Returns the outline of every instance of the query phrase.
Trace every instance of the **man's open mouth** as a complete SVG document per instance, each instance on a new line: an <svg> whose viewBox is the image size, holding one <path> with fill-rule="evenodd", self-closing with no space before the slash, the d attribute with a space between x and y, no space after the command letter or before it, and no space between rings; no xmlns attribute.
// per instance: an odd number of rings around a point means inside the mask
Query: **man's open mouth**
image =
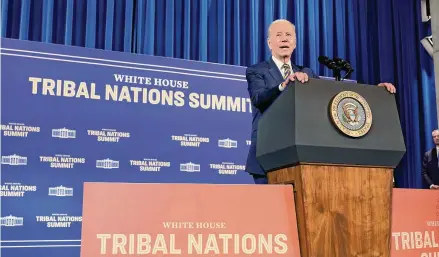
<svg viewBox="0 0 439 257"><path fill-rule="evenodd" d="M288 46L280 46L281 49L288 49L290 47Z"/></svg>

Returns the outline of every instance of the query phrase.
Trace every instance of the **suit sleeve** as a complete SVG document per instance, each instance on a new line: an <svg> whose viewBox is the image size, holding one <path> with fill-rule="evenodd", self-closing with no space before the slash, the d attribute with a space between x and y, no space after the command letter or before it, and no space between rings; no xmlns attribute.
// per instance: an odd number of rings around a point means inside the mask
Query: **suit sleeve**
<svg viewBox="0 0 439 257"><path fill-rule="evenodd" d="M315 74L313 70L311 70L313 77L313 78L317 79L321 79L320 78L317 74Z"/></svg>
<svg viewBox="0 0 439 257"><path fill-rule="evenodd" d="M246 77L248 84L248 90L252 104L257 108L269 105L281 92L279 88L278 84L274 85L267 85L262 75L256 70L252 68L248 68L246 72Z"/></svg>
<svg viewBox="0 0 439 257"><path fill-rule="evenodd" d="M432 179L429 176L427 171L428 169L428 153L429 152L425 153L423 158L422 165L422 175L424 179L424 180L427 184L429 188L433 183Z"/></svg>
<svg viewBox="0 0 439 257"><path fill-rule="evenodd" d="M307 74L309 78L320 79L320 77L310 68L305 68L300 72L303 72Z"/></svg>

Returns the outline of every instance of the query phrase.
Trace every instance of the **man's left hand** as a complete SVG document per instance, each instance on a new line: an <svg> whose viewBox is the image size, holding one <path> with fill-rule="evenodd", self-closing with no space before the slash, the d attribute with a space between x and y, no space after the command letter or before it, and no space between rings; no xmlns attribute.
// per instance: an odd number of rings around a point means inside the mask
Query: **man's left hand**
<svg viewBox="0 0 439 257"><path fill-rule="evenodd" d="M388 91L393 94L394 93L396 93L396 89L394 85L390 83L379 83L378 86L382 86L386 88L387 90Z"/></svg>
<svg viewBox="0 0 439 257"><path fill-rule="evenodd" d="M294 75L295 78L299 81L303 83L308 82L308 75L305 73L299 72L295 72Z"/></svg>

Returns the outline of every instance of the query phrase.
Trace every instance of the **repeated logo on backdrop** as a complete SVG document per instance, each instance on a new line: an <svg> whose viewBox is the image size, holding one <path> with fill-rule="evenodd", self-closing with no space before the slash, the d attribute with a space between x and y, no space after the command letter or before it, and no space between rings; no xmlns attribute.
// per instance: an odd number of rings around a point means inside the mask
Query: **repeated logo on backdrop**
<svg viewBox="0 0 439 257"><path fill-rule="evenodd" d="M215 144L218 148L233 149L238 149L238 141L229 138L219 139L211 142L210 138L191 134L185 134L181 136L171 135L172 141L179 141L178 145L182 147L190 147L199 148L204 144ZM57 153L52 155L39 155L36 161L46 164L47 168L60 169L72 169L91 160L81 156L75 156L68 154ZM146 171L157 172L171 167L171 162L166 160L160 160L156 158L143 158L138 160L133 159L126 163L126 166L138 167L138 171ZM124 137L129 138L129 132L118 132L111 130L103 129L102 131L98 130L87 130L87 135L97 135L97 141L110 142L119 142L120 138ZM245 170L245 165L241 165L228 162L223 162L219 164L208 164L206 168L219 170L219 174L231 174L236 175L238 170ZM23 165L28 165L28 157L15 154L1 156L2 164L14 166ZM107 158L95 160L95 167L98 169L116 169L121 168L120 160ZM68 139L77 139L77 131L65 128L52 129L51 134L53 138ZM189 172L196 171L200 171L199 165L192 163L181 163L180 170ZM2 132L13 131L13 127L1 125ZM250 145L250 139L240 143L246 146ZM16 134L15 137L20 137L28 134ZM7 128L11 130L3 131L3 128ZM40 127L36 127L40 133ZM188 168L194 165L193 168Z"/></svg>

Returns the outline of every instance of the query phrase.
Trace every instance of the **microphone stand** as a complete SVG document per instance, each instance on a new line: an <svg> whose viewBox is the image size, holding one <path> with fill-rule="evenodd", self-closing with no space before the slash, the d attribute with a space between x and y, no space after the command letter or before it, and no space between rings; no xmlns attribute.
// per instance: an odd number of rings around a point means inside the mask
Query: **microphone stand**
<svg viewBox="0 0 439 257"><path fill-rule="evenodd" d="M353 71L353 69L349 69L345 75L342 79L343 80L349 77Z"/></svg>
<svg viewBox="0 0 439 257"><path fill-rule="evenodd" d="M341 69L338 67L336 67L332 70L334 70L334 76L336 81L342 81L341 74Z"/></svg>

